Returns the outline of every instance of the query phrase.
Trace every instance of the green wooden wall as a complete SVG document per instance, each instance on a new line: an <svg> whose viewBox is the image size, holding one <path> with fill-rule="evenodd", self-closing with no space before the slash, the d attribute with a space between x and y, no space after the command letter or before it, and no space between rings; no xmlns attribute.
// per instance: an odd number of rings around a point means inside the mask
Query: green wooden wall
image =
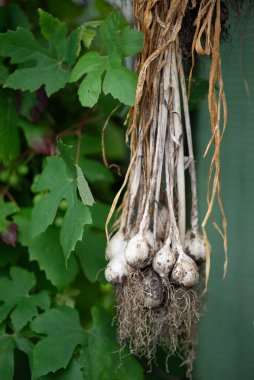
<svg viewBox="0 0 254 380"><path fill-rule="evenodd" d="M236 24L231 26L232 40L222 45L223 65L223 73L228 105L228 125L221 149L222 195L228 220L229 258L228 276L223 281L223 249L221 239L213 229L209 228L212 245L212 264L208 295L205 310L205 315L200 325L199 334L198 356L195 367L194 380L249 380L254 379L254 21L254 17L235 20ZM206 102L203 102L194 127L196 143L198 176L198 183L201 217L205 214L206 181L209 163L209 159L203 159L202 154L210 137L209 130L209 121Z"/></svg>

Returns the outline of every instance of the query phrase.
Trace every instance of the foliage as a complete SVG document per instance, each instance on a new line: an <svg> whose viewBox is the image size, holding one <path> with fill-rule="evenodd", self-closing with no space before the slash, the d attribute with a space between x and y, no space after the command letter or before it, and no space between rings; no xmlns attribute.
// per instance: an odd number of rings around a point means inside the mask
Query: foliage
<svg viewBox="0 0 254 380"><path fill-rule="evenodd" d="M120 13L104 7L102 1L97 4L98 19L87 19L88 10L65 0L62 6L69 8L69 13L53 7L52 2L46 1L42 9L38 9L38 0L28 7L24 1L16 1L0 7L1 32L0 39L0 158L0 379L64 380L101 379L119 380L144 379L143 369L139 362L125 350L121 350L115 338L115 330L111 325L113 314L113 294L111 286L106 284L103 272L106 262L104 257L105 243L104 224L118 179L116 174L103 165L101 157L101 128L110 113L116 106L118 101L123 103L109 124L105 137L107 158L122 166L125 155L123 140L124 130L116 125L119 120L122 124L128 110L127 106L134 103L136 75L124 65L124 58L134 55L142 49L143 39L142 34L126 25ZM100 13L100 9L106 9L107 13Z"/></svg>

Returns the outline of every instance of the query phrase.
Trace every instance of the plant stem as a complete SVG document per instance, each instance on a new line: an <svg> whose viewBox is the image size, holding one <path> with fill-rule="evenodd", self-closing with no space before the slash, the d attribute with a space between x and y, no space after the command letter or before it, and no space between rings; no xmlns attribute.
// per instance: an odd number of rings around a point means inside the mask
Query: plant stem
<svg viewBox="0 0 254 380"><path fill-rule="evenodd" d="M190 117L189 113L188 100L186 86L183 68L182 63L181 55L179 53L179 59L178 63L179 67L179 73L181 86L183 105L185 121L185 127L188 147L189 157L189 169L191 184L192 198L191 221L191 225L192 229L197 230L198 228L198 210L197 191L197 187L196 174L194 156L193 152L193 148L191 128Z"/></svg>
<svg viewBox="0 0 254 380"><path fill-rule="evenodd" d="M177 162L177 191L178 197L178 225L181 243L184 244L185 234L186 222L186 218L185 191L185 182L184 163L183 140L183 133L181 119L180 96L179 92L178 71L176 59L177 52L175 43L172 53L172 69L173 67L172 84L174 89L173 100L173 115L175 132L175 136L179 143Z"/></svg>

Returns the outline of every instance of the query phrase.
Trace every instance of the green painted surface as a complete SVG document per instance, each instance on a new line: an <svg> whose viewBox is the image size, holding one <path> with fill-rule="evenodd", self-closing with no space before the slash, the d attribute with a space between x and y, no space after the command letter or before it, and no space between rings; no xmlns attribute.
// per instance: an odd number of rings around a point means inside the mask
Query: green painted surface
<svg viewBox="0 0 254 380"><path fill-rule="evenodd" d="M200 325L199 336L198 358L196 362L194 380L241 380L254 379L254 199L254 74L254 26L253 18L247 22L238 20L237 25L230 30L233 34L232 41L222 46L223 56L223 73L228 105L228 127L223 141L221 153L222 187L222 196L228 220L229 262L227 277L223 281L223 249L221 239L215 231L209 227L209 231L212 245L212 263L205 315ZM209 163L209 158L202 159L202 154L210 137L207 104L201 104L201 111L198 115L195 134L197 151L198 181L201 217L205 215L206 206L205 201L207 176Z"/></svg>

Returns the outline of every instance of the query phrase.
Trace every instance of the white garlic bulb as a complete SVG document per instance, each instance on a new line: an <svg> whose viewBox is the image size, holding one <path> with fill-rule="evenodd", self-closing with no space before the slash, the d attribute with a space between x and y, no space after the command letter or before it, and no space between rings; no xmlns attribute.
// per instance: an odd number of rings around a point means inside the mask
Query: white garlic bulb
<svg viewBox="0 0 254 380"><path fill-rule="evenodd" d="M108 244L107 243L106 253L106 257L109 261L110 260L116 256L123 254L124 254L127 244L127 242L122 232L120 231L118 231L110 240Z"/></svg>
<svg viewBox="0 0 254 380"><path fill-rule="evenodd" d="M169 275L169 274L173 268L176 261L176 256L174 252L173 252L168 244L166 244L156 253L154 258L153 261L153 268L161 277L165 277Z"/></svg>
<svg viewBox="0 0 254 380"><path fill-rule="evenodd" d="M206 260L206 248L204 239L202 235L196 230L195 231L191 229L187 231L185 238L185 243L184 250L185 248L185 253L191 257L197 262L202 262Z"/></svg>
<svg viewBox="0 0 254 380"><path fill-rule="evenodd" d="M150 247L148 243L143 234L139 233L130 239L130 240L127 245L125 252L125 256L127 261L129 265L135 268L142 268L149 264L151 260L149 256L150 251Z"/></svg>
<svg viewBox="0 0 254 380"><path fill-rule="evenodd" d="M171 278L174 283L178 285L182 285L186 287L191 287L197 284L197 283L199 279L199 274L197 266L194 260L190 257L185 254L181 251L174 267L171 276Z"/></svg>
<svg viewBox="0 0 254 380"><path fill-rule="evenodd" d="M107 281L114 284L121 283L122 283L123 279L127 276L129 268L125 257L123 253L120 255L116 256L110 260L105 270L105 277Z"/></svg>

